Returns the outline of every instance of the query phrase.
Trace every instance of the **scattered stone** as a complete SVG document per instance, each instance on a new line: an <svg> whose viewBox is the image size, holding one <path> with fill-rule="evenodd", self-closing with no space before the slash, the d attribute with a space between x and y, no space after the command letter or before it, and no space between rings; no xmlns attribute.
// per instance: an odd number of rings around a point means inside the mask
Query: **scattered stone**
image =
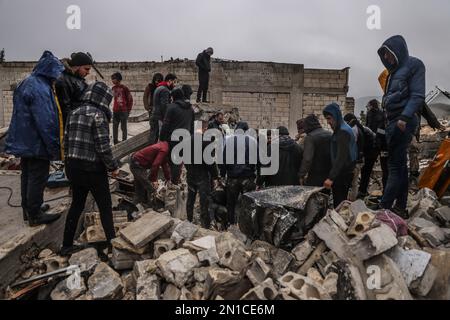
<svg viewBox="0 0 450 320"><path fill-rule="evenodd" d="M146 275L155 273L156 269L157 269L156 260L150 259L146 260L140 261L135 261L132 273L134 281L136 282L139 278L146 276Z"/></svg>
<svg viewBox="0 0 450 320"><path fill-rule="evenodd" d="M349 240L347 236L343 232L327 215L327 216L314 226L313 231L317 236L319 238L324 241L327 247L336 253L338 257L342 259L347 260L353 256L349 244Z"/></svg>
<svg viewBox="0 0 450 320"><path fill-rule="evenodd" d="M292 251L296 259L301 266L305 261L306 261L313 251L314 249L309 241L305 240L294 248Z"/></svg>
<svg viewBox="0 0 450 320"><path fill-rule="evenodd" d="M80 279L80 282L78 287L76 286L72 286L68 277L58 283L51 293L50 296L52 300L74 300L85 293L87 289L84 282L83 278Z"/></svg>
<svg viewBox="0 0 450 320"><path fill-rule="evenodd" d="M352 252L360 259L364 261L372 257L379 255L397 245L398 241L394 232L390 227L384 224L382 224L378 227L370 230L364 234L356 238L352 241L350 245Z"/></svg>
<svg viewBox="0 0 450 320"><path fill-rule="evenodd" d="M41 262L45 265L46 271L46 273L51 272L64 268L68 266L68 260L66 257L56 256L49 256L49 257L42 259Z"/></svg>
<svg viewBox="0 0 450 320"><path fill-rule="evenodd" d="M184 287L182 288L181 289L180 296L179 300L193 300L193 296L191 292Z"/></svg>
<svg viewBox="0 0 450 320"><path fill-rule="evenodd" d="M415 280L411 283L410 288L411 292L419 296L424 297L428 295L432 288L435 282L438 275L438 270L430 263L429 263L425 270L421 278Z"/></svg>
<svg viewBox="0 0 450 320"><path fill-rule="evenodd" d="M211 268L208 272L207 278L205 282L205 299L210 299L212 300L216 298L216 296L220 296L226 299L227 297L234 296L237 300L242 296L236 289L240 284L243 280L239 272L218 268ZM250 286L244 293L248 291L252 287Z"/></svg>
<svg viewBox="0 0 450 320"><path fill-rule="evenodd" d="M167 281L176 285L177 287L182 288L190 279L193 275L193 268L197 267L199 262L196 256L192 254L186 249L178 249L176 250L167 252L163 254L156 260L156 264L161 271L163 276Z"/></svg>
<svg viewBox="0 0 450 320"><path fill-rule="evenodd" d="M249 263L250 257L250 256L243 248L239 247L236 247L226 252L222 258L220 260L220 264L223 266L235 271L241 272L242 270L246 269Z"/></svg>
<svg viewBox="0 0 450 320"><path fill-rule="evenodd" d="M154 258L157 259L160 255L173 249L174 247L175 249L175 242L171 239L161 239L154 242Z"/></svg>
<svg viewBox="0 0 450 320"><path fill-rule="evenodd" d="M324 280L320 273L319 272L316 268L311 268L307 271L307 275L306 276L314 281L319 284L322 284Z"/></svg>
<svg viewBox="0 0 450 320"><path fill-rule="evenodd" d="M442 225L446 226L450 226L450 207L448 206L442 206L434 211L434 214L436 218L440 221Z"/></svg>
<svg viewBox="0 0 450 320"><path fill-rule="evenodd" d="M110 300L114 299L121 298L123 286L122 281L119 275L105 263L100 262L95 269L94 274L88 279L88 283L89 293L94 300Z"/></svg>
<svg viewBox="0 0 450 320"><path fill-rule="evenodd" d="M259 285L267 278L270 273L271 270L261 258L257 257L253 262L249 269L247 270L246 275L255 287Z"/></svg>
<svg viewBox="0 0 450 320"><path fill-rule="evenodd" d="M127 241L135 247L142 248L170 227L173 223L172 219L163 215L153 212L146 213L139 219L120 231L120 235Z"/></svg>
<svg viewBox="0 0 450 320"><path fill-rule="evenodd" d="M114 247L113 246L112 253L112 257L111 261L114 267L114 269L119 270L123 270L132 269L134 265L135 261L141 260L141 256L138 255L134 253L132 253L128 251L118 249Z"/></svg>
<svg viewBox="0 0 450 320"><path fill-rule="evenodd" d="M328 274L327 275L323 281L322 285L328 295L333 298L337 293L337 289L338 279L339 277L337 273L332 272Z"/></svg>
<svg viewBox="0 0 450 320"><path fill-rule="evenodd" d="M346 223L345 219L338 213L334 210L329 210L329 216L334 223L344 232L346 232L347 231L349 227Z"/></svg>
<svg viewBox="0 0 450 320"><path fill-rule="evenodd" d="M434 225L434 226L421 229L418 231L421 236L427 240L429 244L433 247L437 247L446 242L446 238L445 234L443 230L437 226Z"/></svg>
<svg viewBox="0 0 450 320"><path fill-rule="evenodd" d="M437 226L432 222L428 220L418 217L413 219L412 219L409 224L414 227L419 231L422 229L427 228L432 228Z"/></svg>
<svg viewBox="0 0 450 320"><path fill-rule="evenodd" d="M70 265L79 265L82 273L86 272L90 274L95 270L96 266L100 263L100 258L99 260L98 254L95 248L88 248L81 251L75 253L70 257L69 262Z"/></svg>
<svg viewBox="0 0 450 320"><path fill-rule="evenodd" d="M47 248L43 250L39 253L38 258L41 259L47 258L53 255L54 254L53 251Z"/></svg>
<svg viewBox="0 0 450 320"><path fill-rule="evenodd" d="M274 285L273 281L270 277L263 282L245 294L241 299L242 300L273 300L278 296L278 292Z"/></svg>
<svg viewBox="0 0 450 320"><path fill-rule="evenodd" d="M175 241L175 242L179 247L182 243L182 242L191 240L199 228L199 227L187 221L184 221L178 225L175 229L172 234L171 239Z"/></svg>
<svg viewBox="0 0 450 320"><path fill-rule="evenodd" d="M148 274L137 279L136 292L136 300L160 300L160 282L157 276Z"/></svg>
<svg viewBox="0 0 450 320"><path fill-rule="evenodd" d="M124 250L140 255L142 255L148 252L149 252L150 246L145 246L141 248L137 248L133 246L120 237L117 237L111 241L112 246L120 250Z"/></svg>
<svg viewBox="0 0 450 320"><path fill-rule="evenodd" d="M215 247L212 247L212 248L198 252L197 255L198 258L200 262L202 262L206 261L211 266L219 262L220 260L217 251Z"/></svg>
<svg viewBox="0 0 450 320"><path fill-rule="evenodd" d="M179 300L181 294L181 290L176 287L176 286L172 284L168 284L166 287L166 288L163 295L163 300Z"/></svg>
<svg viewBox="0 0 450 320"><path fill-rule="evenodd" d="M311 279L298 274L292 272L288 272L283 276L278 279L280 285L290 290L290 295L300 300L327 300L331 299L322 286Z"/></svg>

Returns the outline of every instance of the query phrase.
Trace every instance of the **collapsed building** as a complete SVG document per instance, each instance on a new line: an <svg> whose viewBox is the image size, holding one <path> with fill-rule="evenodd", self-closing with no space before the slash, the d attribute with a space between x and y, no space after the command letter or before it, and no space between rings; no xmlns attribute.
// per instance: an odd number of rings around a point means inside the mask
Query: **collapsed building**
<svg viewBox="0 0 450 320"><path fill-rule="evenodd" d="M0 225L6 231L0 240L0 297L11 299L96 300L113 299L136 300L331 300L366 300L449 299L450 259L450 200L448 195L440 198L431 190L411 191L409 207L412 219L405 221L389 212L370 210L364 201L346 202L334 210L329 208L328 197L321 188L284 187L243 194L238 205L239 228L232 227L225 232L204 229L186 221L186 187L184 182L179 188L165 188L161 180L156 196L160 206L148 210L132 205L133 179L126 165L126 157L148 143L148 123L143 112L139 112L140 92L152 71L174 71L183 82L195 85L195 67L191 61L176 61L163 64L143 64L147 69L136 74L132 64L99 64L100 70L122 71L130 84L138 104L129 132L134 137L113 147L114 157L124 162L118 179L111 179L114 222L117 233L111 254L96 245L105 238L96 206L91 197L88 201L77 235L79 243L89 243L91 247L66 257L57 255L64 224L64 217L51 225L17 230L13 223ZM255 128L271 128L287 123L295 133L295 120L309 113L321 114L322 107L328 102L339 101L347 112L352 111L352 99L347 97L348 71L308 70L299 65L285 65L265 63L216 62L213 66L213 73L220 74L212 80L211 106L195 106L198 115L223 110L229 116L246 120ZM17 170L1 171L1 178L12 190L9 196L0 196L9 205L5 215L16 224L21 217L18 207L19 179ZM434 155L447 132L437 134L424 129L421 146L424 167ZM53 200L52 211L65 213L70 202L68 187L47 190L45 198ZM10 81L10 89L2 92L3 121L7 124L9 97L16 82ZM5 169L14 169L12 159L5 159ZM198 223L199 211L197 202L193 221ZM16 66L20 68L30 67L25 63ZM139 76L139 84L132 82ZM328 83L330 77L337 81Z"/></svg>

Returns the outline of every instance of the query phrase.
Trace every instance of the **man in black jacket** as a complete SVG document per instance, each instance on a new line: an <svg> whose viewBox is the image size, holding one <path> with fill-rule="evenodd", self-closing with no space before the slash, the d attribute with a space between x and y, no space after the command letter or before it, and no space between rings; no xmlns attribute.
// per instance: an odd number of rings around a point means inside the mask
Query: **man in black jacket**
<svg viewBox="0 0 450 320"><path fill-rule="evenodd" d="M172 183L177 184L179 183L181 165L175 165L171 160L170 154L178 142L176 141L171 141L171 137L173 132L178 129L185 129L191 134L193 134L195 117L193 109L190 102L190 97L192 94L192 88L188 85L184 85L180 88L175 88L172 92L173 103L168 105L167 109L161 129L160 138L161 141L167 141L169 144L169 161L171 169Z"/></svg>
<svg viewBox="0 0 450 320"><path fill-rule="evenodd" d="M236 131L234 135L227 138L225 142L223 153L223 159L224 165L220 167L220 171L222 177L227 177L226 190L227 188L227 207L228 217L227 226L236 224L235 209L239 195L243 193L252 191L256 189L256 184L255 182L256 174L257 154L254 163L250 160L253 160L250 152L255 151L257 152L257 140L247 134L243 133L249 130L249 125L245 122L239 122L236 127ZM227 156L227 150L234 155L232 162ZM238 159L240 159L243 158L243 163L239 163ZM244 146L244 148L240 148L238 147Z"/></svg>
<svg viewBox="0 0 450 320"><path fill-rule="evenodd" d="M153 108L152 113L150 117L150 140L151 144L157 143L159 139L161 126L167 110L167 106L171 101L171 91L176 84L177 78L175 74L168 73L165 78L164 81L159 83L157 88L154 93L153 100Z"/></svg>
<svg viewBox="0 0 450 320"><path fill-rule="evenodd" d="M302 156L303 152L302 147L298 144L289 136L289 132L287 128L283 126L281 126L276 129L279 130L279 170L275 175L269 176L258 176L258 187L263 187L299 185L299 179L298 174L302 160ZM271 146L269 143L268 155L270 156L270 150Z"/></svg>
<svg viewBox="0 0 450 320"><path fill-rule="evenodd" d="M69 113L81 105L81 97L87 86L85 79L89 74L93 64L92 58L88 54L81 52L71 54L71 59L63 59L62 61L65 67L62 75L56 82L55 86L57 97L61 107L63 122L65 125L67 116Z"/></svg>
<svg viewBox="0 0 450 320"><path fill-rule="evenodd" d="M357 149L356 140L352 129L344 122L339 105L333 102L324 109L323 114L334 132L331 141L331 155L332 167L329 173L328 178L324 183L324 187L328 189L332 189L333 194L334 208L338 207L342 201L347 200L349 188L350 188L353 176L353 172L357 158Z"/></svg>
<svg viewBox="0 0 450 320"><path fill-rule="evenodd" d="M361 179L358 198L363 198L367 196L368 192L368 187L373 168L379 156L380 156L380 163L382 171L382 180L383 188L385 187L387 180L388 173L387 156L387 146L385 134L385 122L386 120L384 112L380 109L378 100L374 99L367 104L368 111L367 116L367 126L376 136L373 146L369 152L365 154L364 165L361 172Z"/></svg>
<svg viewBox="0 0 450 320"><path fill-rule="evenodd" d="M213 48L210 47L198 54L196 61L196 65L198 68L199 87L197 94L197 102L210 103L207 100L207 96L209 84L209 74L211 71L211 57L214 53Z"/></svg>
<svg viewBox="0 0 450 320"><path fill-rule="evenodd" d="M191 162L185 164L187 173L188 195L186 208L188 221L193 222L193 214L195 201L197 193L199 193L200 201L200 216L201 224L203 228L209 229L211 224L211 218L209 214L209 208L211 193L211 184L212 182L215 188L218 184L218 171L217 166L215 163L207 165L202 157L201 163L194 163L194 140L196 135L202 135L207 129L208 121L202 121L202 127L201 132L196 132L191 135ZM201 138L202 142L202 153L210 142L205 141Z"/></svg>
<svg viewBox="0 0 450 320"><path fill-rule="evenodd" d="M328 131L322 128L318 118L314 115L308 115L303 121L303 129L306 136L304 139L304 147L303 158L299 172L300 184L302 185L322 187L331 169L331 157L330 148L332 134Z"/></svg>

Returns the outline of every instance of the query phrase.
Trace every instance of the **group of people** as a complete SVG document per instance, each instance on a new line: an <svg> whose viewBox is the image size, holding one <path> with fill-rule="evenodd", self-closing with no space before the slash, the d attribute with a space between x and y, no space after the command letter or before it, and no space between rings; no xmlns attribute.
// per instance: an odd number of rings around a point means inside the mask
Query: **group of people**
<svg viewBox="0 0 450 320"><path fill-rule="evenodd" d="M335 208L344 200L365 196L374 165L379 157L383 171L384 192L379 207L391 210L406 218L406 204L408 189L407 154L411 141L419 126L418 118L424 105L425 91L425 65L418 59L410 56L404 37L395 36L388 39L377 52L386 69L379 78L384 94L381 108L376 100L370 101L365 127L353 114L343 115L337 102L324 106L323 115L333 132L323 129L318 115L310 115L297 122L299 136L294 140L285 126L278 127L279 169L275 175L265 176L260 174L261 165L249 161L250 150L257 147L257 140L245 133L249 128L248 123L229 120L229 127L239 130L224 139L223 151L240 145L233 159L224 158L224 164L193 161L185 164L188 192L186 209L188 220L193 221L195 199L198 192L200 199L200 219L203 227L209 228L216 217L212 211L215 191L224 189L226 210L222 215L224 226L228 227L237 223L235 211L240 194L262 188L287 185L302 185L323 187L331 191ZM98 206L103 227L108 243L115 237L108 176L117 177L119 165L112 155L108 123L113 122L113 142L118 143L118 125L122 125L123 139L126 139L126 121L133 105L133 100L129 89L121 84L122 76L116 72L112 77L114 88L110 88L103 82L86 83L85 79L93 65L92 56L79 52L62 61L46 50L31 75L19 84L14 94L14 108L6 146L7 152L21 158L22 170L22 204L24 216L32 226L55 221L60 215L44 213L49 208L43 204L43 193L49 174L50 161L64 160L66 173L71 185L72 201L67 217L61 254L73 251L74 235L89 192L91 192ZM182 166L173 162L171 155L178 142L171 139L173 131L184 128L191 134L192 142L207 129L218 129L227 136L224 114L220 112L210 119L201 119L201 126L194 132L194 111L190 102L193 91L189 85L177 86L177 75L170 73L164 76L158 72L144 91L144 105L150 116L150 145L130 156L130 166L135 182L135 202L151 207L160 168L169 185L179 185ZM212 47L198 54L199 85L196 102L206 102L211 68L210 58L213 53ZM244 154L244 163L236 161L239 154ZM209 142L203 142L203 150L208 147ZM113 112L108 108L114 99Z"/></svg>

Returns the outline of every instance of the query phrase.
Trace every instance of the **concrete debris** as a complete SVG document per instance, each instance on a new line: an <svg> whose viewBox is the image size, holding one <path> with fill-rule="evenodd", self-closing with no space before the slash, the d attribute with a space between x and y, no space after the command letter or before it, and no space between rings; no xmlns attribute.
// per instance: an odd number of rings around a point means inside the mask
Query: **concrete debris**
<svg viewBox="0 0 450 320"><path fill-rule="evenodd" d="M83 279L82 278L78 285L72 285L69 281L71 280L67 279L64 279L58 283L51 293L50 296L52 300L74 300L85 293L87 289L86 287Z"/></svg>
<svg viewBox="0 0 450 320"><path fill-rule="evenodd" d="M147 274L137 279L136 290L136 300L160 300L160 281L156 275Z"/></svg>
<svg viewBox="0 0 450 320"><path fill-rule="evenodd" d="M180 246L184 241L188 241L192 239L196 233L198 231L199 227L187 221L184 221L178 225L173 232L171 238L178 245L176 246Z"/></svg>
<svg viewBox="0 0 450 320"><path fill-rule="evenodd" d="M273 280L269 278L245 294L241 299L242 300L275 300L275 299L278 295L278 291L274 285Z"/></svg>
<svg viewBox="0 0 450 320"><path fill-rule="evenodd" d="M181 294L181 290L176 287L176 286L172 284L168 284L166 287L166 288L163 295L163 300L179 300Z"/></svg>
<svg viewBox="0 0 450 320"><path fill-rule="evenodd" d="M221 266L226 267L234 271L236 271L240 272L245 269L247 268L251 256L242 248L241 247L237 247L227 251L222 257L219 262Z"/></svg>
<svg viewBox="0 0 450 320"><path fill-rule="evenodd" d="M193 276L193 269L198 266L199 262L197 257L189 252L189 250L185 249L178 249L176 250L167 252L163 254L156 260L156 264L161 271L163 276L167 281L176 285L177 287L182 288Z"/></svg>
<svg viewBox="0 0 450 320"><path fill-rule="evenodd" d="M105 263L101 262L96 267L93 275L88 279L88 283L89 293L94 300L102 300L121 299L123 284L119 274L112 269Z"/></svg>
<svg viewBox="0 0 450 320"><path fill-rule="evenodd" d="M155 259L157 258L164 253L169 251L173 249L176 245L174 241L171 239L159 239L161 240L156 240L154 243L154 251L153 249Z"/></svg>
<svg viewBox="0 0 450 320"><path fill-rule="evenodd" d="M367 232L356 238L350 243L350 247L355 256L364 261L370 258L381 254L385 252L398 244L398 241L394 232L391 228L384 224L381 224L379 227L372 229Z"/></svg>
<svg viewBox="0 0 450 320"><path fill-rule="evenodd" d="M81 251L75 253L70 257L69 262L70 265L77 265L80 267L81 273L92 273L100 262L100 260L96 249L94 248L88 248Z"/></svg>
<svg viewBox="0 0 450 320"><path fill-rule="evenodd" d="M347 231L347 235L352 236L359 236L364 233L370 229L372 224L375 219L375 215L370 212L359 212Z"/></svg>
<svg viewBox="0 0 450 320"><path fill-rule="evenodd" d="M309 278L292 272L288 272L283 276L277 279L281 286L290 290L290 294L297 299L302 300L330 300L331 298L322 286L313 280Z"/></svg>
<svg viewBox="0 0 450 320"><path fill-rule="evenodd" d="M271 271L271 270L261 258L257 257L253 262L249 269L247 270L246 274L248 278L255 287L261 284L269 275Z"/></svg>

